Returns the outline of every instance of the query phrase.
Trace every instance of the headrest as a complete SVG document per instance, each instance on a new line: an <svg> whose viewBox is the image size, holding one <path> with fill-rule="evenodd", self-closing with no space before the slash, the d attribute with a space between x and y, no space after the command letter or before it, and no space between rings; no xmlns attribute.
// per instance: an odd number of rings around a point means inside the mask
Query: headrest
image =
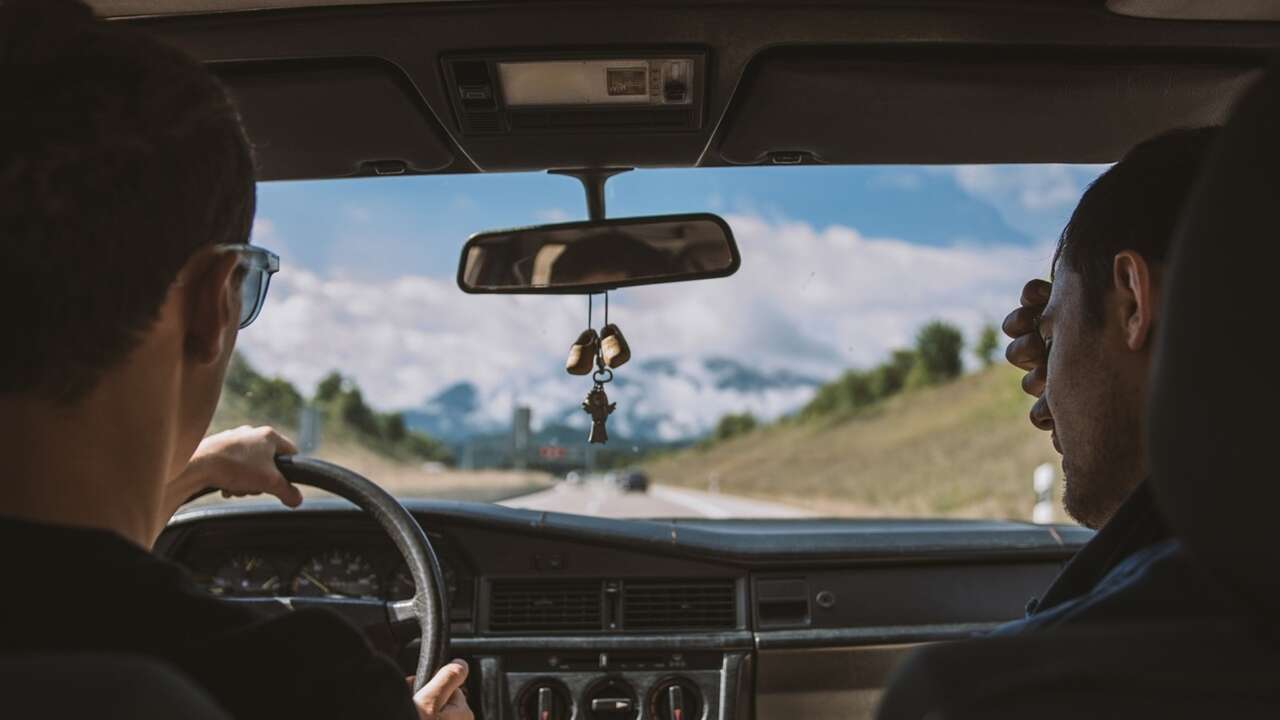
<svg viewBox="0 0 1280 720"><path fill-rule="evenodd" d="M1280 481L1277 427L1277 349L1277 257L1280 246L1280 76L1274 69L1242 98L1209 156L1182 218L1167 271L1149 407L1149 441L1154 495L1171 528L1191 556L1261 614L1280 610L1280 567L1276 564L1280 538Z"/></svg>

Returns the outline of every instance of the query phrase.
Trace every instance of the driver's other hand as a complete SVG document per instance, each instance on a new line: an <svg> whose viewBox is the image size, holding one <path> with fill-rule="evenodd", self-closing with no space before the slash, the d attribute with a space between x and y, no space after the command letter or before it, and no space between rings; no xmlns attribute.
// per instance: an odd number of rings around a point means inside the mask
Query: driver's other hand
<svg viewBox="0 0 1280 720"><path fill-rule="evenodd" d="M221 490L224 497L252 495L268 493L277 497L287 506L296 508L302 501L301 492L284 478L275 464L275 456L298 453L297 448L292 441L268 426L256 427L242 426L205 437L199 445L184 472L198 472L204 487L211 487Z"/></svg>
<svg viewBox="0 0 1280 720"><path fill-rule="evenodd" d="M1040 397L1045 388L1047 356L1045 345L1037 327L1037 322L1049 299L1052 284L1043 280L1035 279L1025 285L1022 292L1020 305L1005 318L1001 329L1012 339L1006 349L1006 359L1015 366L1027 371L1022 380L1022 389L1032 396Z"/></svg>
<svg viewBox="0 0 1280 720"><path fill-rule="evenodd" d="M469 673L469 668L465 660L455 659L441 668L414 696L413 700L421 720L473 720L474 716L468 704L463 688ZM407 679L412 688L413 677Z"/></svg>

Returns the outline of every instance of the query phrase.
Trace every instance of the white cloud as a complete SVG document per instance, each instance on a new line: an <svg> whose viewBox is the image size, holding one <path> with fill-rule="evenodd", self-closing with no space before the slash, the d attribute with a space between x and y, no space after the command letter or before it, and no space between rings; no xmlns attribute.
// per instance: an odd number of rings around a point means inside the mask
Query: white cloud
<svg viewBox="0 0 1280 720"><path fill-rule="evenodd" d="M867 237L848 227L815 228L805 223L768 221L755 216L729 216L744 257L741 272L728 279L626 289L613 295L610 319L623 327L636 358L727 356L766 370L784 368L828 377L847 367L879 363L892 348L909 345L918 326L936 316L957 323L971 340L983 323L998 320L1016 303L1021 286L1029 277L1045 275L1050 249L1046 246L924 247L896 239ZM407 275L384 282L362 282L291 268L275 277L268 303L257 323L240 337L248 358L264 371L285 376L310 393L318 379L333 368L353 376L378 408L412 408L454 382L472 381L490 401L494 419L507 419L514 402L529 403L542 417L585 394L585 379L568 377L560 370L570 343L586 325L586 298L571 296L480 296L460 293L447 270L438 277ZM804 399L777 396L761 401L770 407L729 408L730 394L691 393L686 385L654 383L641 402L671 409L673 430L702 425L729 411L750 409L768 417ZM621 368L620 377L636 371L634 365ZM269 231L270 221L263 218L256 227ZM601 307L597 301L595 324L601 325Z"/></svg>
<svg viewBox="0 0 1280 720"><path fill-rule="evenodd" d="M992 205L1013 226L1026 232L1039 239L1055 236L1089 183L1109 166L1103 165L1036 164L1032 165L968 165L934 169L934 171L950 173L959 187L967 193Z"/></svg>
<svg viewBox="0 0 1280 720"><path fill-rule="evenodd" d="M1050 164L1005 166L977 165L957 166L954 170L956 181L961 188L972 194L997 204L1012 199L1024 209L1030 211L1048 210L1072 205L1080 196L1082 187L1076 175L1068 166Z"/></svg>
<svg viewBox="0 0 1280 720"><path fill-rule="evenodd" d="M348 220L357 223L367 223L373 219L373 214L368 208L355 205L349 205L342 208L342 214Z"/></svg>
<svg viewBox="0 0 1280 720"><path fill-rule="evenodd" d="M537 211L534 216L541 222L546 223L560 223L569 221L572 217L565 210L558 208L550 208Z"/></svg>
<svg viewBox="0 0 1280 720"><path fill-rule="evenodd" d="M280 235L274 222L268 218L259 217L254 220L251 230L250 243L271 249L279 254L284 254L285 241Z"/></svg>
<svg viewBox="0 0 1280 720"><path fill-rule="evenodd" d="M894 169L879 172L871 178L869 183L871 187L893 189L905 191L915 191L923 188L925 182L918 171L901 169Z"/></svg>

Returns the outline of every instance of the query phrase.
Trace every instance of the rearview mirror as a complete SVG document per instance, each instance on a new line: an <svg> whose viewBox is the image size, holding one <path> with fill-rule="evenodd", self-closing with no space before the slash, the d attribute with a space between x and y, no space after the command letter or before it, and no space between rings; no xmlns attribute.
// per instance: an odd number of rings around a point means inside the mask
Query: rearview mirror
<svg viewBox="0 0 1280 720"><path fill-rule="evenodd" d="M727 222L712 213L692 214L598 220L485 232L472 236L463 249L458 275L459 288L469 293L515 293L520 294L600 292L621 287L676 282L730 276L740 267L740 255Z"/></svg>

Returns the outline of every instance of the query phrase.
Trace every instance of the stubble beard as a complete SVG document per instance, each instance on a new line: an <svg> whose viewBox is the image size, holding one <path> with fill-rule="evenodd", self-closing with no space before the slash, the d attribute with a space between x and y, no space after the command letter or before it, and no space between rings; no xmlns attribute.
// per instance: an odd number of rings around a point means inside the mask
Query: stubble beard
<svg viewBox="0 0 1280 720"><path fill-rule="evenodd" d="M1097 529L1106 524L1144 478L1146 465L1140 404L1119 387L1109 387L1103 395L1102 410L1089 425L1089 446L1081 453L1073 453L1069 469L1064 466L1064 507L1069 516L1086 527Z"/></svg>

